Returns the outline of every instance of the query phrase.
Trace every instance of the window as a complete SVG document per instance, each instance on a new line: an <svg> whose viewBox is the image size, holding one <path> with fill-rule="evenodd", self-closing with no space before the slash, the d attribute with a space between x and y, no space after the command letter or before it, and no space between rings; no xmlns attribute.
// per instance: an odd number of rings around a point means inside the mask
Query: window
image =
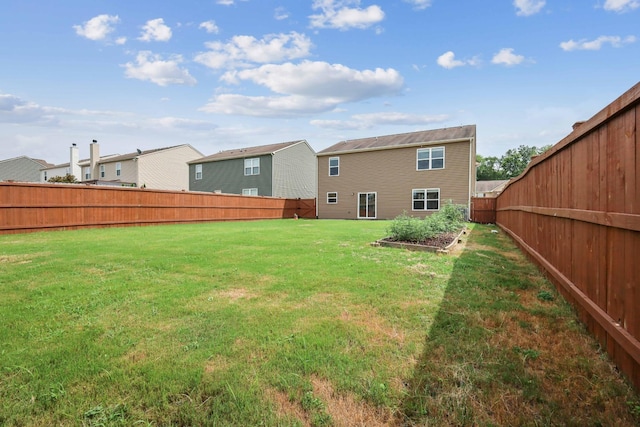
<svg viewBox="0 0 640 427"><path fill-rule="evenodd" d="M327 204L337 204L338 200L338 193L336 192L328 192L327 195Z"/></svg>
<svg viewBox="0 0 640 427"><path fill-rule="evenodd" d="M90 180L91 178L91 168L89 167L85 167L84 170L84 179L86 180Z"/></svg>
<svg viewBox="0 0 640 427"><path fill-rule="evenodd" d="M258 158L252 158L248 159L244 159L244 174L245 176L252 175L259 175L260 173L260 159Z"/></svg>
<svg viewBox="0 0 640 427"><path fill-rule="evenodd" d="M412 192L412 208L414 211L419 210L434 211L439 210L440 204L440 189L414 189Z"/></svg>
<svg viewBox="0 0 640 427"><path fill-rule="evenodd" d="M118 162L116 164L116 176L121 176L121 164L122 163Z"/></svg>
<svg viewBox="0 0 640 427"><path fill-rule="evenodd" d="M248 188L242 190L242 195L245 196L257 196L258 194L258 189L256 188Z"/></svg>
<svg viewBox="0 0 640 427"><path fill-rule="evenodd" d="M329 176L339 176L339 157L332 157L330 158L329 159Z"/></svg>
<svg viewBox="0 0 640 427"><path fill-rule="evenodd" d="M100 165L100 177L103 178L105 177L105 165Z"/></svg>
<svg viewBox="0 0 640 427"><path fill-rule="evenodd" d="M44 171L44 181L46 182L48 180L47 171Z"/></svg>
<svg viewBox="0 0 640 427"><path fill-rule="evenodd" d="M195 167L195 180L201 180L202 178L202 164L196 164Z"/></svg>
<svg viewBox="0 0 640 427"><path fill-rule="evenodd" d="M422 148L417 150L417 170L425 170L444 169L444 165L445 151L444 147L435 147L433 148Z"/></svg>

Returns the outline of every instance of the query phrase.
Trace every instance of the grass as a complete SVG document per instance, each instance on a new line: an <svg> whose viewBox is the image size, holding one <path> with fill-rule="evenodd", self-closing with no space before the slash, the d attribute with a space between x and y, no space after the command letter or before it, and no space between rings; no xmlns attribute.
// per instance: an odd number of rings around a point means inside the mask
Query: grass
<svg viewBox="0 0 640 427"><path fill-rule="evenodd" d="M370 242L384 236L388 222L282 220L74 231L0 236L0 426L82 425L87 426L292 425L595 425L640 423L640 401L577 322L573 311L502 234L492 234L487 226L474 225L468 238L455 253L447 256L370 246Z"/></svg>

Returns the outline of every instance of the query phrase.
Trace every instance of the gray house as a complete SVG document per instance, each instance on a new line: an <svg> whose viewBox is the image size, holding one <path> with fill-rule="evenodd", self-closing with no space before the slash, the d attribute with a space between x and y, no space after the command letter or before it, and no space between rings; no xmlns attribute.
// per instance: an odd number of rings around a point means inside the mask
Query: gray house
<svg viewBox="0 0 640 427"><path fill-rule="evenodd" d="M35 159L25 156L21 156L12 159L0 160L0 181L6 181L10 180L22 182L40 182L41 178L41 169L52 166L52 165L43 160Z"/></svg>
<svg viewBox="0 0 640 427"><path fill-rule="evenodd" d="M306 140L295 141L224 151L189 162L189 190L233 194L281 197L286 198L315 198L316 191L317 167L315 153Z"/></svg>

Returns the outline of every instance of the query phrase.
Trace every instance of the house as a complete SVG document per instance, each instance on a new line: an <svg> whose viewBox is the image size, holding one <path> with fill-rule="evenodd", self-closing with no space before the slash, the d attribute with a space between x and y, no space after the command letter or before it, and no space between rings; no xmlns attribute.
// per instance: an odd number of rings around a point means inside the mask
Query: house
<svg viewBox="0 0 640 427"><path fill-rule="evenodd" d="M235 194L269 196L287 198L316 198L316 160L315 153L306 140L293 141L224 151L189 162L189 190Z"/></svg>
<svg viewBox="0 0 640 427"><path fill-rule="evenodd" d="M77 180L81 180L81 172L79 164L79 150L76 144L74 142L70 148L70 162L68 163L53 165L49 165L40 170L40 182L48 182L49 179L56 177L63 177L67 175L73 175Z"/></svg>
<svg viewBox="0 0 640 427"><path fill-rule="evenodd" d="M318 153L318 219L392 219L404 212L413 216L423 217L439 210L442 203L449 202L462 205L469 209L471 197L475 192L476 125L463 126L343 141L336 144Z"/></svg>
<svg viewBox="0 0 640 427"><path fill-rule="evenodd" d="M510 180L487 180L485 181L476 181L476 192L475 197L496 197L500 194Z"/></svg>
<svg viewBox="0 0 640 427"><path fill-rule="evenodd" d="M0 160L0 181L9 181L9 180L21 182L40 182L40 172L43 167L53 166L44 160L35 159L25 156L21 156L12 159Z"/></svg>
<svg viewBox="0 0 640 427"><path fill-rule="evenodd" d="M175 190L177 191L189 189L189 171L188 162L204 155L189 144L146 150L138 150L129 154L100 157L97 143L91 143L90 148L90 159L79 162L82 169L82 182L90 181L105 185L111 182L127 184L150 189Z"/></svg>

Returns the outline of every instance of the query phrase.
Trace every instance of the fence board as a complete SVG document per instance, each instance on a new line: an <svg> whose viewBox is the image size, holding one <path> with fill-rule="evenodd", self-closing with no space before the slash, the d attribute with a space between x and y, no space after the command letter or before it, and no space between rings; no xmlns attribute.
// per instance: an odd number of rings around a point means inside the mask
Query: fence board
<svg viewBox="0 0 640 427"><path fill-rule="evenodd" d="M48 230L176 223L237 220L293 218L295 214L303 218L315 218L315 199L288 199L205 193L179 192L113 187L55 184L11 183L0 183L0 234Z"/></svg>
<svg viewBox="0 0 640 427"><path fill-rule="evenodd" d="M640 316L637 309L640 305L640 264L636 259L640 249L640 178L638 168L640 164L640 82L545 153L533 160L524 173L510 182L497 199L496 221L528 254L537 263L544 268L563 295L573 304L589 330L607 350L613 361L636 387L640 389Z"/></svg>
<svg viewBox="0 0 640 427"><path fill-rule="evenodd" d="M485 198L475 197L471 199L471 208L470 217L473 222L487 224L492 224L496 222L496 198Z"/></svg>

